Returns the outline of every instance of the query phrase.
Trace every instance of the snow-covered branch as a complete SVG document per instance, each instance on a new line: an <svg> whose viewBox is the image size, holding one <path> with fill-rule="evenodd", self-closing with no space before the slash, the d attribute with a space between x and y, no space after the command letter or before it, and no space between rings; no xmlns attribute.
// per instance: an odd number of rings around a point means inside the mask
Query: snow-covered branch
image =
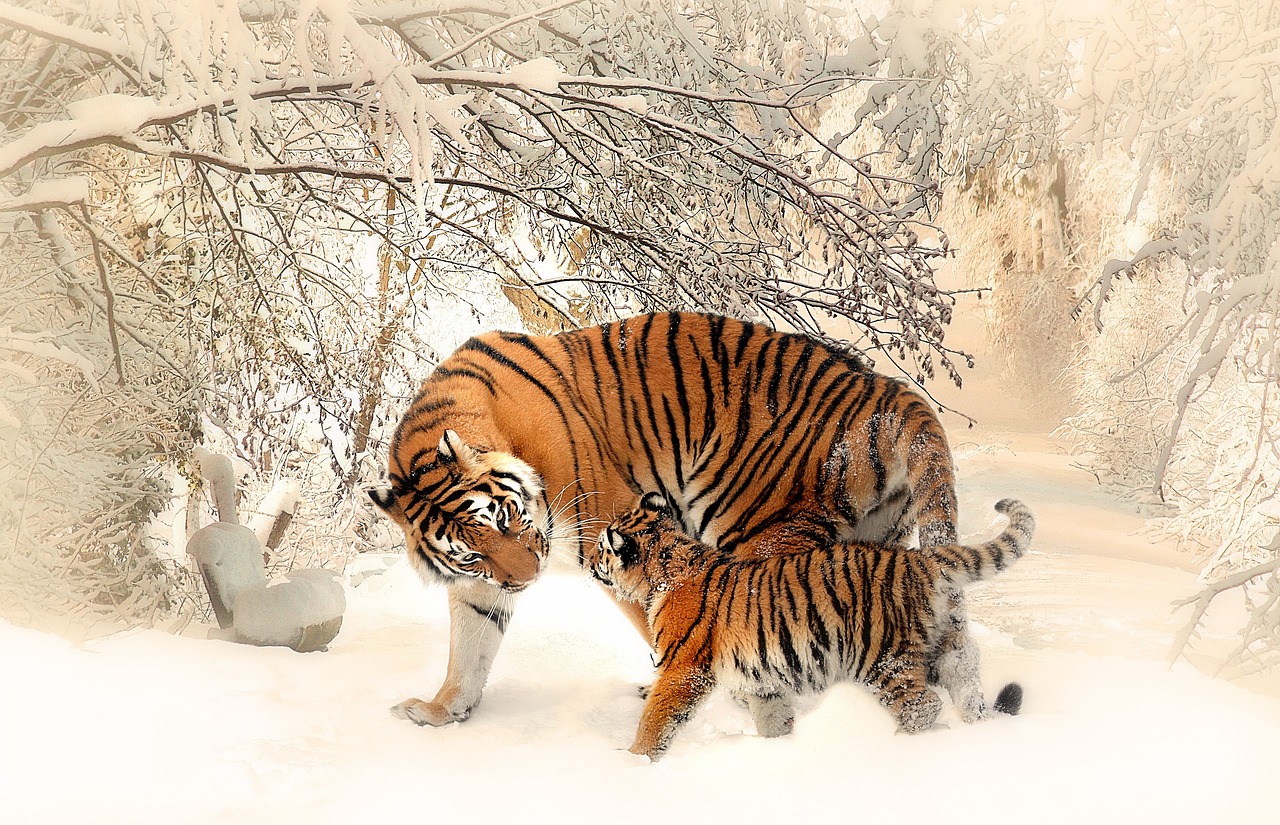
<svg viewBox="0 0 1280 825"><path fill-rule="evenodd" d="M50 42L67 46L77 51L117 61L129 53L128 45L123 41L105 34L65 24L40 12L0 2L0 23L14 29L35 33L41 38Z"/></svg>
<svg viewBox="0 0 1280 825"><path fill-rule="evenodd" d="M933 82L901 64L890 41L839 15L791 0L719 0L674 7L659 0L514 0L510 2L105 2L71 7L7 0L0 11L0 208L24 277L1 285L0 325L27 336L37 327L62 330L58 353L81 353L83 372L38 353L13 353L0 381L53 375L45 407L71 411L92 407L129 411L117 428L96 428L69 411L76 432L26 424L34 409L0 387L0 422L21 422L22 456L66 456L65 443L77 437L137 475L79 499L85 513L35 506L27 516L31 553L111 555L133 576L155 560L143 526L165 503L166 486L149 477L192 479L191 449L213 441L261 488L297 481L317 521L294 520L290 535L313 540L280 553L340 554L353 545L344 531L359 512L347 495L365 480L394 410L452 343L454 328L439 321L441 304L472 320L550 330L652 309L701 308L825 334L842 318L865 355L892 360L923 384L940 371L956 379L964 355L942 344L952 299L933 282L933 266L948 253L945 235L932 224L942 192L934 176L938 121L919 109ZM837 105L855 111L871 96L875 116L832 135L823 115ZM124 521L114 545L83 530ZM70 534L84 547L56 545Z"/></svg>
<svg viewBox="0 0 1280 825"><path fill-rule="evenodd" d="M39 213L49 209L70 207L75 204L84 204L89 198L89 180L83 177L73 177L54 180L39 181L24 195L0 201L0 213L13 212Z"/></svg>
<svg viewBox="0 0 1280 825"><path fill-rule="evenodd" d="M1243 660L1247 654L1268 659L1267 665L1276 665L1277 645L1272 637L1276 623L1277 606L1280 602L1280 580L1276 580L1280 567L1280 536L1268 549L1275 557L1268 561L1225 577L1209 585L1193 596L1174 602L1174 608L1192 606L1193 611L1175 638L1169 653L1170 664L1185 656L1201 628L1206 614L1219 596L1232 590L1243 589L1262 583L1270 585L1260 604L1253 605L1247 625L1242 631L1243 640L1240 646L1222 661L1222 666Z"/></svg>

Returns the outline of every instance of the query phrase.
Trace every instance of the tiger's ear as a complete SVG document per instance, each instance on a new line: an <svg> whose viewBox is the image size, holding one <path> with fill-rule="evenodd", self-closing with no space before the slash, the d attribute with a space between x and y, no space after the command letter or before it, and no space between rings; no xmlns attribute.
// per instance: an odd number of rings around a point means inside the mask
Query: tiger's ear
<svg viewBox="0 0 1280 825"><path fill-rule="evenodd" d="M444 466L449 469L459 468L464 471L475 468L479 460L478 452L469 445L452 429L446 429L442 436L437 449L438 460Z"/></svg>
<svg viewBox="0 0 1280 825"><path fill-rule="evenodd" d="M642 509L656 513L667 514L671 514L671 509L664 494L657 492L649 492L644 495L641 500L640 505Z"/></svg>
<svg viewBox="0 0 1280 825"><path fill-rule="evenodd" d="M390 488L386 487L378 487L368 489L368 494L373 503L380 509L389 514L394 513L398 506L396 502L395 497Z"/></svg>
<svg viewBox="0 0 1280 825"><path fill-rule="evenodd" d="M619 533L616 537L615 551L622 569L631 569L641 562L639 545L633 537Z"/></svg>

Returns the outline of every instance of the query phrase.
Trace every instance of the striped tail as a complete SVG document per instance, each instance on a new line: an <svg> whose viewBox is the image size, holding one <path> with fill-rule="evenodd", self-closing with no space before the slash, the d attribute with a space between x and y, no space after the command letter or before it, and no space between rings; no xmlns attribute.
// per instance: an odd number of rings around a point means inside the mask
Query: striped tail
<svg viewBox="0 0 1280 825"><path fill-rule="evenodd" d="M1013 499L1004 499L995 504L995 509L1010 520L1005 530L993 540L974 546L954 545L926 548L940 565L949 579L957 585L963 585L985 579L1003 570L1011 563L1023 555L1028 548L1035 529L1035 518L1029 509L1021 502Z"/></svg>

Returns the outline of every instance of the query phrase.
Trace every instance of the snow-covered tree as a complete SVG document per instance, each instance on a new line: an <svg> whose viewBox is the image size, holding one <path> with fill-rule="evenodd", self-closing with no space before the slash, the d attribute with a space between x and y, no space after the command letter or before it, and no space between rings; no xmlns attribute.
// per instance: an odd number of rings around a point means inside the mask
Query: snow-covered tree
<svg viewBox="0 0 1280 825"><path fill-rule="evenodd" d="M223 250L260 266L264 246L296 270L315 268L301 244L282 241L297 225L273 226L282 212L323 212L325 225L387 234L410 272L431 264L500 267L534 290L553 287L511 238L527 235L554 255L577 249L574 276L600 304L623 299L646 305L701 305L817 329L814 312L847 316L866 331L870 348L910 339L927 373L947 300L929 290L929 261L943 249L920 238L936 192L930 174L887 178L813 134L802 114L831 94L877 71L892 56L870 35L846 43L824 17L797 5L742 1L676 9L664 2L620 0L492 8L329 3L229 6L210 3L104 6L54 17L16 8L0 9L0 19L51 52L53 64L96 74L57 99L23 100L24 119L0 154L0 177L40 176L72 151L105 144L171 163L186 186L207 189L198 221L245 230L241 246ZM373 189L398 221L348 201ZM908 147L918 127L885 121L882 126ZM39 97L39 74L14 79ZM440 254L440 234L459 248Z"/></svg>
<svg viewBox="0 0 1280 825"><path fill-rule="evenodd" d="M1026 344L1042 333L1042 346L1010 352L1010 364L1031 380L1057 372L1077 405L1068 425L1103 476L1142 491L1153 506L1166 505L1166 525L1204 553L1206 578L1257 587L1259 601L1237 657L1274 663L1277 651L1276 592L1280 419L1276 413L1280 342L1280 101L1274 79L1280 76L1280 3L1237 0L1119 0L1105 4L1016 0L901 0L878 24L916 66L903 72L936 76L940 110L948 119L940 155L951 165L943 177L971 212L957 228L969 272L988 272L1005 294L997 304L997 340ZM1079 327L1062 320L1068 306L1079 312ZM1201 597L1202 604L1222 589L1211 585Z"/></svg>
<svg viewBox="0 0 1280 825"><path fill-rule="evenodd" d="M1075 424L1103 445L1150 444L1153 451L1144 481L1155 496L1177 508L1167 527L1208 549L1204 578L1257 589L1258 606L1242 631L1242 645L1232 657L1250 667L1277 663L1277 634L1277 496L1280 492L1280 417L1275 410L1280 379L1280 221L1280 95L1273 84L1280 71L1275 32L1280 29L1280 5L1272 3L1215 2L1167 4L1119 3L1106 22L1081 39L1084 74L1065 104L1071 126L1063 142L1098 156L1119 148L1132 158L1132 185L1126 204L1132 250L1104 263L1084 295L1100 334L1090 349L1106 351L1110 336L1130 337L1132 324L1145 324L1147 333L1079 388L1082 405ZM1145 421L1134 421L1130 413L1145 409ZM1108 398L1117 402L1102 410L1096 401Z"/></svg>
<svg viewBox="0 0 1280 825"><path fill-rule="evenodd" d="M45 4L0 1L0 213L5 216L3 434L18 455L4 470L17 558L44 553L54 566L85 554L63 540L72 523L132 524L114 555L154 569L141 527L168 497L166 467L176 466L197 481L185 458L194 444L215 439L248 469L256 500L276 476L301 475L309 493L327 488L326 523L343 532L359 514L340 508L366 472L380 433L424 371L457 341L439 334L441 307L474 304L477 318L505 294L527 323L557 329L645 309L703 308L819 332L832 317L850 321L863 351L892 359L921 380L956 368L941 339L952 301L933 284L931 266L948 248L931 221L939 200L928 79L898 76L905 61L893 41L835 13L764 0L671 4L662 0L569 0L491 3L234 2ZM134 466L154 484L122 483L124 510L107 498L107 480L77 473L76 450L91 453L107 473ZM843 94L862 107L856 125L832 136L819 130L821 112ZM45 506L61 495L68 512Z"/></svg>
<svg viewBox="0 0 1280 825"><path fill-rule="evenodd" d="M821 333L843 319L867 355L894 361L922 384L940 373L958 379L956 355L942 343L952 299L931 278L952 233L967 240L962 264L978 286L994 286L995 336L1011 367L1034 384L1055 375L1075 405L1068 426L1105 476L1139 489L1174 514L1166 524L1205 550L1207 579L1275 584L1276 480L1280 475L1276 351L1280 131L1275 90L1280 4L1224 0L1093 4L1028 0L893 0L812 10L789 0L556 0L491 3L236 2L44 4L0 1L0 444L5 563L29 572L0 582L58 579L31 571L87 570L109 583L70 590L88 613L155 613L169 608L183 572L154 553L143 525L169 500L174 468L199 490L189 451L203 441L236 456L249 503L290 478L320 518L294 521L294 546L278 563L319 563L358 534L378 540L349 494L374 468L379 440L422 374L478 324L553 330L646 309L703 308ZM1242 656L1274 654L1274 602L1262 593Z"/></svg>

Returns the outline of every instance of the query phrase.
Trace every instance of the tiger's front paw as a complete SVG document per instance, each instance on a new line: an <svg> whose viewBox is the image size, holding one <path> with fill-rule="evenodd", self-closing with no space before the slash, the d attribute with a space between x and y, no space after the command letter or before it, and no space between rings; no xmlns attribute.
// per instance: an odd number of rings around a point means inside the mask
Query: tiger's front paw
<svg viewBox="0 0 1280 825"><path fill-rule="evenodd" d="M443 705L436 702L425 702L416 698L411 698L392 707L390 712L397 717L410 721L420 726L440 726L455 722L464 721L469 715L470 709L460 712L452 712Z"/></svg>

